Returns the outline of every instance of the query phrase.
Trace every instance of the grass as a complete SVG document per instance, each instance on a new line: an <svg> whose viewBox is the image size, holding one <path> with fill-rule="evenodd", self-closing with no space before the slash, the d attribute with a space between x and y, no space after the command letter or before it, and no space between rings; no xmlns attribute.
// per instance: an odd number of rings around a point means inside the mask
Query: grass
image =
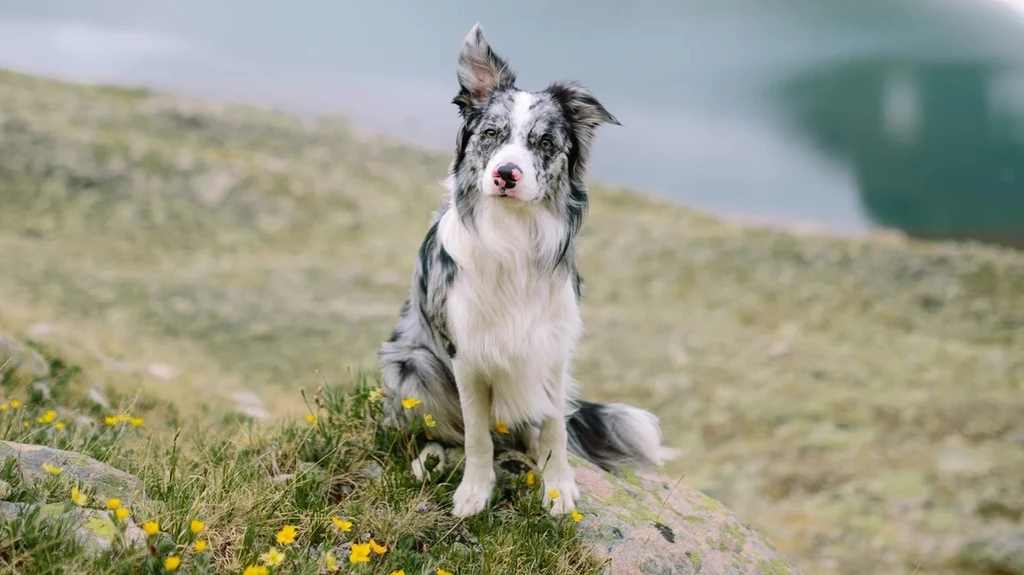
<svg viewBox="0 0 1024 575"><path fill-rule="evenodd" d="M148 498L127 508L138 525L151 522L158 531L140 548L116 543L111 550L96 556L75 542L69 522L45 521L37 510L0 525L0 571L21 574L81 572L93 574L166 573L170 556L180 561L175 570L194 574L238 572L267 563L261 557L276 549L284 559L270 573L327 574L328 553L345 573L435 573L438 567L453 573L599 573L575 534L572 518L552 519L542 508L540 490L526 486L525 475L502 491L492 510L464 522L454 520L447 507L462 472L457 468L423 485L408 473L413 447L408 436L380 427L381 403L370 398L371 384L362 378L318 390L309 399L309 418L265 424L215 421L200 415L182 414L177 432L150 423L165 406L120 396L111 412L88 406L65 407L72 398L59 390L75 386L78 373L58 371L56 381L66 380L49 401L12 386L4 390L7 397L22 398L18 409L5 402L0 418L2 440L40 444L84 453L141 477ZM10 486L8 501L73 508L71 489L76 486L102 508L89 484L78 486L58 473L41 482L27 483L19 466L9 459L0 475ZM353 545L366 545L371 539L387 552L371 552L368 563L350 563ZM277 539L286 526L295 527L295 541ZM131 422L109 422L106 418L126 413ZM109 523L123 527L124 521L108 510ZM44 417L51 408L59 417ZM202 521L196 534L193 521Z"/></svg>
<svg viewBox="0 0 1024 575"><path fill-rule="evenodd" d="M660 415L668 441L686 454L667 470L724 501L809 573L953 573L946 560L965 541L1006 529L1006 520L978 510L1024 501L1024 289L1024 254L984 246L841 239L784 232L733 223L628 190L594 184L582 251L585 335L575 371L589 399L634 402ZM304 412L296 390L346 382L348 369L372 374L377 346L389 335L430 213L439 203L447 156L352 130L342 119L309 121L272 111L197 102L139 90L77 86L2 71L0 78L0 266L0 329L30 336L53 347L97 383L168 406L153 429L192 413L223 420L243 418L235 393L257 393L272 416L300 420ZM169 364L178 374L167 380L150 367Z"/></svg>

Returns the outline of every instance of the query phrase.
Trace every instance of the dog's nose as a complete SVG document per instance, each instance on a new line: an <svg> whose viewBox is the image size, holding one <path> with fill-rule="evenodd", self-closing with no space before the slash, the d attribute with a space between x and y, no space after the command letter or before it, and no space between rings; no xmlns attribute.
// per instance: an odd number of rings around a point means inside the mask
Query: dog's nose
<svg viewBox="0 0 1024 575"><path fill-rule="evenodd" d="M496 185L504 189L513 187L523 176L521 169L515 163L506 163L497 167L492 174L495 180Z"/></svg>

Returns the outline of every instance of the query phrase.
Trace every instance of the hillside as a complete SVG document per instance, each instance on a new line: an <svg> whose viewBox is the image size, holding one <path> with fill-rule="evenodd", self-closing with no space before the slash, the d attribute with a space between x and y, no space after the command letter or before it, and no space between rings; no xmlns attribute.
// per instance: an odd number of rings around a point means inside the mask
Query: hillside
<svg viewBox="0 0 1024 575"><path fill-rule="evenodd" d="M627 401L650 408L662 418L668 441L686 453L667 471L714 495L759 529L808 573L952 573L946 561L963 543L1001 531L1021 517L1024 483L1024 254L970 245L910 244L804 236L736 224L632 192L594 184L592 212L584 228L585 336L576 372L589 398ZM304 411L296 389L349 380L348 369L373 372L378 343L387 337L407 287L416 249L440 196L446 156L355 131L341 118L309 122L271 111L198 102L139 90L80 86L0 71L0 329L55 348L102 384L129 394L138 386L155 402L168 402L155 421L197 411L228 419L235 410L299 418Z"/></svg>

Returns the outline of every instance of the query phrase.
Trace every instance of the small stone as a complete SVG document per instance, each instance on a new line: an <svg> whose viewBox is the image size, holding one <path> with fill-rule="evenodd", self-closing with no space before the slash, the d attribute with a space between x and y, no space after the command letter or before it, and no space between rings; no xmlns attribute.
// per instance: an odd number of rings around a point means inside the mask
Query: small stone
<svg viewBox="0 0 1024 575"><path fill-rule="evenodd" d="M264 419L269 416L269 412L264 408L263 403L259 396L246 391L232 393L232 398L236 403L236 409L241 412L255 419Z"/></svg>
<svg viewBox="0 0 1024 575"><path fill-rule="evenodd" d="M33 339L42 339L54 331L54 325L50 323L35 323L28 327L28 335Z"/></svg>
<svg viewBox="0 0 1024 575"><path fill-rule="evenodd" d="M149 365L147 368L148 373L152 376L163 381L168 381L174 378L177 374L177 370L169 365L161 363L155 363Z"/></svg>
<svg viewBox="0 0 1024 575"><path fill-rule="evenodd" d="M30 386L30 393L31 393L46 401L52 400L52 397L49 385L47 381L37 381Z"/></svg>
<svg viewBox="0 0 1024 575"><path fill-rule="evenodd" d="M93 386L88 393L88 399L93 403L104 410L109 411L111 408L109 402L99 389Z"/></svg>
<svg viewBox="0 0 1024 575"><path fill-rule="evenodd" d="M10 493L11 488L9 483L0 479L0 501L6 500L7 497Z"/></svg>

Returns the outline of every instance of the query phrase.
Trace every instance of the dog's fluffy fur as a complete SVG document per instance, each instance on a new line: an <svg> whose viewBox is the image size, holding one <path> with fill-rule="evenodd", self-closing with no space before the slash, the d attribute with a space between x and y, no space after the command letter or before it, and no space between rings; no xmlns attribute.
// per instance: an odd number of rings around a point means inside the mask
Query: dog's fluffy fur
<svg viewBox="0 0 1024 575"><path fill-rule="evenodd" d="M577 236L588 208L588 196L584 181L589 153L598 125L619 123L582 85L558 82L537 93L516 88L516 75L488 44L478 23L463 41L456 68L460 90L454 99L463 120L456 139L455 155L445 182L449 195L434 218L419 251L410 297L402 307L397 326L380 351L389 425L401 427L428 413L434 418L433 442L426 444L412 467L418 478L426 477L425 459L432 454L445 466L443 444L465 445L465 477L455 493L453 514L466 517L485 509L495 483L494 448L526 449L542 469L545 499L554 516L572 511L579 494L567 454L569 450L607 470L621 466L659 466L675 452L662 446L658 420L651 413L628 405L590 403L574 397L571 364L582 328L578 303L583 285L575 259ZM404 409L401 401L412 396L422 401L414 409ZM554 489L561 495L552 500L547 494Z"/></svg>

